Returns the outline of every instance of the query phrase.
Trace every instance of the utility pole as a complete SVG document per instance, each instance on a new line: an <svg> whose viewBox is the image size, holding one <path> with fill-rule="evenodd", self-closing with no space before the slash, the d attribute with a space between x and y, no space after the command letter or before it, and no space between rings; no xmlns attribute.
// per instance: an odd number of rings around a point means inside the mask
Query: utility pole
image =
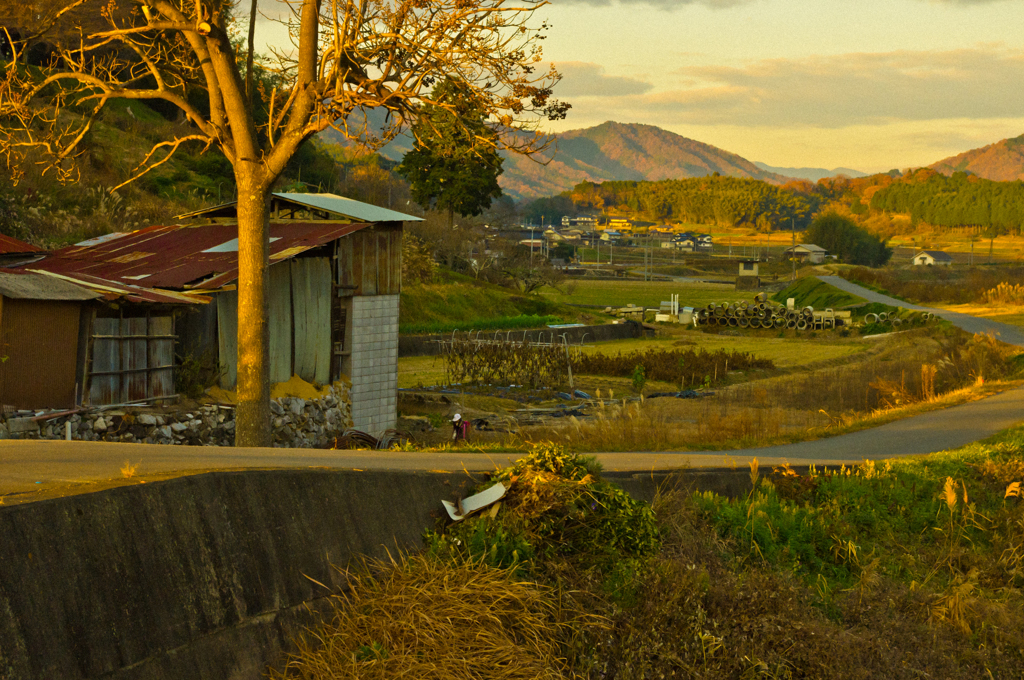
<svg viewBox="0 0 1024 680"><path fill-rule="evenodd" d="M792 270L792 276L791 281L795 281L796 266L795 245L795 219L791 219L791 224L792 246L791 250Z"/></svg>

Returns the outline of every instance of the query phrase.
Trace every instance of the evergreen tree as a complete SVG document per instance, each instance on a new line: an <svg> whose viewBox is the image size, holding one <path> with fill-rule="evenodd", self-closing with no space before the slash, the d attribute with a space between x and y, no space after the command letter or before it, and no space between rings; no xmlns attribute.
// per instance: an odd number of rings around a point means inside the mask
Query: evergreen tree
<svg viewBox="0 0 1024 680"><path fill-rule="evenodd" d="M871 266L880 266L887 263L893 251L881 240L856 224L848 218L833 212L828 212L815 218L804 236L807 242L820 246L847 263Z"/></svg>
<svg viewBox="0 0 1024 680"><path fill-rule="evenodd" d="M502 172L502 159L497 150L498 136L487 124L488 117L482 101L463 83L449 79L437 85L433 98L437 103L424 106L419 119L412 129L417 140L396 171L410 182L413 199L422 206L447 212L450 226L456 212L462 215L478 215L491 205L491 200L502 195L497 179Z"/></svg>

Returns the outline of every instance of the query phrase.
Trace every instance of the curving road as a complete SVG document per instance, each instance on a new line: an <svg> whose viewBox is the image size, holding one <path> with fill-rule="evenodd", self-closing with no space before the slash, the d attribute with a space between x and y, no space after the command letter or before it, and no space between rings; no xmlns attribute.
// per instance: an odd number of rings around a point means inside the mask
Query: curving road
<svg viewBox="0 0 1024 680"><path fill-rule="evenodd" d="M1015 326L956 312L913 304L875 292L837 276L817 276L818 279L839 289L868 300L906 309L928 311L948 320L958 327L968 332L992 334L998 339L1009 344L1024 347L1024 330Z"/></svg>
<svg viewBox="0 0 1024 680"><path fill-rule="evenodd" d="M17 500L92 491L110 486L216 470L287 468L432 471L489 471L513 461L518 454L381 452L267 448L239 448L26 440L0 440L0 503L7 496ZM866 430L830 438L787 445L711 453L676 452L597 453L606 470L639 472L695 467L725 467L745 465L756 456L764 466L783 463L828 465L930 453L956 448L990 436L1024 420L1024 388L1014 388L972 403L927 413ZM904 308L930 310L969 332L991 332L1007 343L1024 346L1024 334L1016 327L943 310L912 305L863 288L838 277L822 276L821 280L866 299ZM134 477L127 481L121 471L126 462L136 467Z"/></svg>

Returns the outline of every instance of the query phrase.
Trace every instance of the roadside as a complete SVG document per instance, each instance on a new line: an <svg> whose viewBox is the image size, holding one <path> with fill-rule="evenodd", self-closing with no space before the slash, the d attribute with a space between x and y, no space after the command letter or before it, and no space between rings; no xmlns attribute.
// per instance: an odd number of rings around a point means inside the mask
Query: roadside
<svg viewBox="0 0 1024 680"><path fill-rule="evenodd" d="M183 446L34 440L0 440L0 499L5 504L33 501L213 471L232 471L279 468L381 470L486 472L511 464L521 453L428 452ZM641 473L690 467L713 468L746 466L755 457L765 466L796 462L803 464L832 465L932 453L952 449L996 434L1018 423L1024 410L1024 387L1000 393L986 399L889 423L875 428L821 440L716 453L674 452L598 453L597 458L608 471Z"/></svg>
<svg viewBox="0 0 1024 680"><path fill-rule="evenodd" d="M872 291L838 276L818 275L819 279L841 290L863 298L871 302L875 302L911 310L928 311L944 318L963 330L973 333L991 334L997 339L1008 344L1024 347L1024 329L1004 323L945 309L914 304Z"/></svg>

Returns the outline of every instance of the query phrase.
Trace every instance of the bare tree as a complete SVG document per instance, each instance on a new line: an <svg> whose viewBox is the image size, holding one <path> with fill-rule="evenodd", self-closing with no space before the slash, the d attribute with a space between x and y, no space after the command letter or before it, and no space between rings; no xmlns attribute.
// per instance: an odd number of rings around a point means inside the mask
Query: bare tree
<svg viewBox="0 0 1024 680"><path fill-rule="evenodd" d="M532 16L547 0L291 0L287 2L292 49L281 49L261 66L272 71L276 85L247 94L243 47L231 40L231 3L226 0L62 0L48 13L48 25L9 40L13 46L0 87L0 150L15 173L29 160L64 182L75 178L77 149L106 103L114 99L159 100L180 108L190 125L188 132L156 143L129 181L165 162L182 144L195 143L220 149L233 166L238 194L239 254L237 445L270 445L269 378L266 278L269 264L268 201L272 186L302 142L331 125L350 138L381 144L414 121L423 105L447 106L431 99L432 86L446 76L465 82L481 98L505 148L530 154L542 145L535 131L539 119L564 117L568 106L552 98L551 88L560 77L553 69L541 70L539 41L546 26L532 24ZM46 37L46 29L73 16L103 19L105 29L63 32L63 39L53 39L49 62L40 69L26 68L18 59L26 45ZM388 128L376 135L348 127L347 119L354 111L380 107L391 112ZM256 121L249 95L260 97L270 113L265 122ZM202 92L203 106L196 104L195 92Z"/></svg>

